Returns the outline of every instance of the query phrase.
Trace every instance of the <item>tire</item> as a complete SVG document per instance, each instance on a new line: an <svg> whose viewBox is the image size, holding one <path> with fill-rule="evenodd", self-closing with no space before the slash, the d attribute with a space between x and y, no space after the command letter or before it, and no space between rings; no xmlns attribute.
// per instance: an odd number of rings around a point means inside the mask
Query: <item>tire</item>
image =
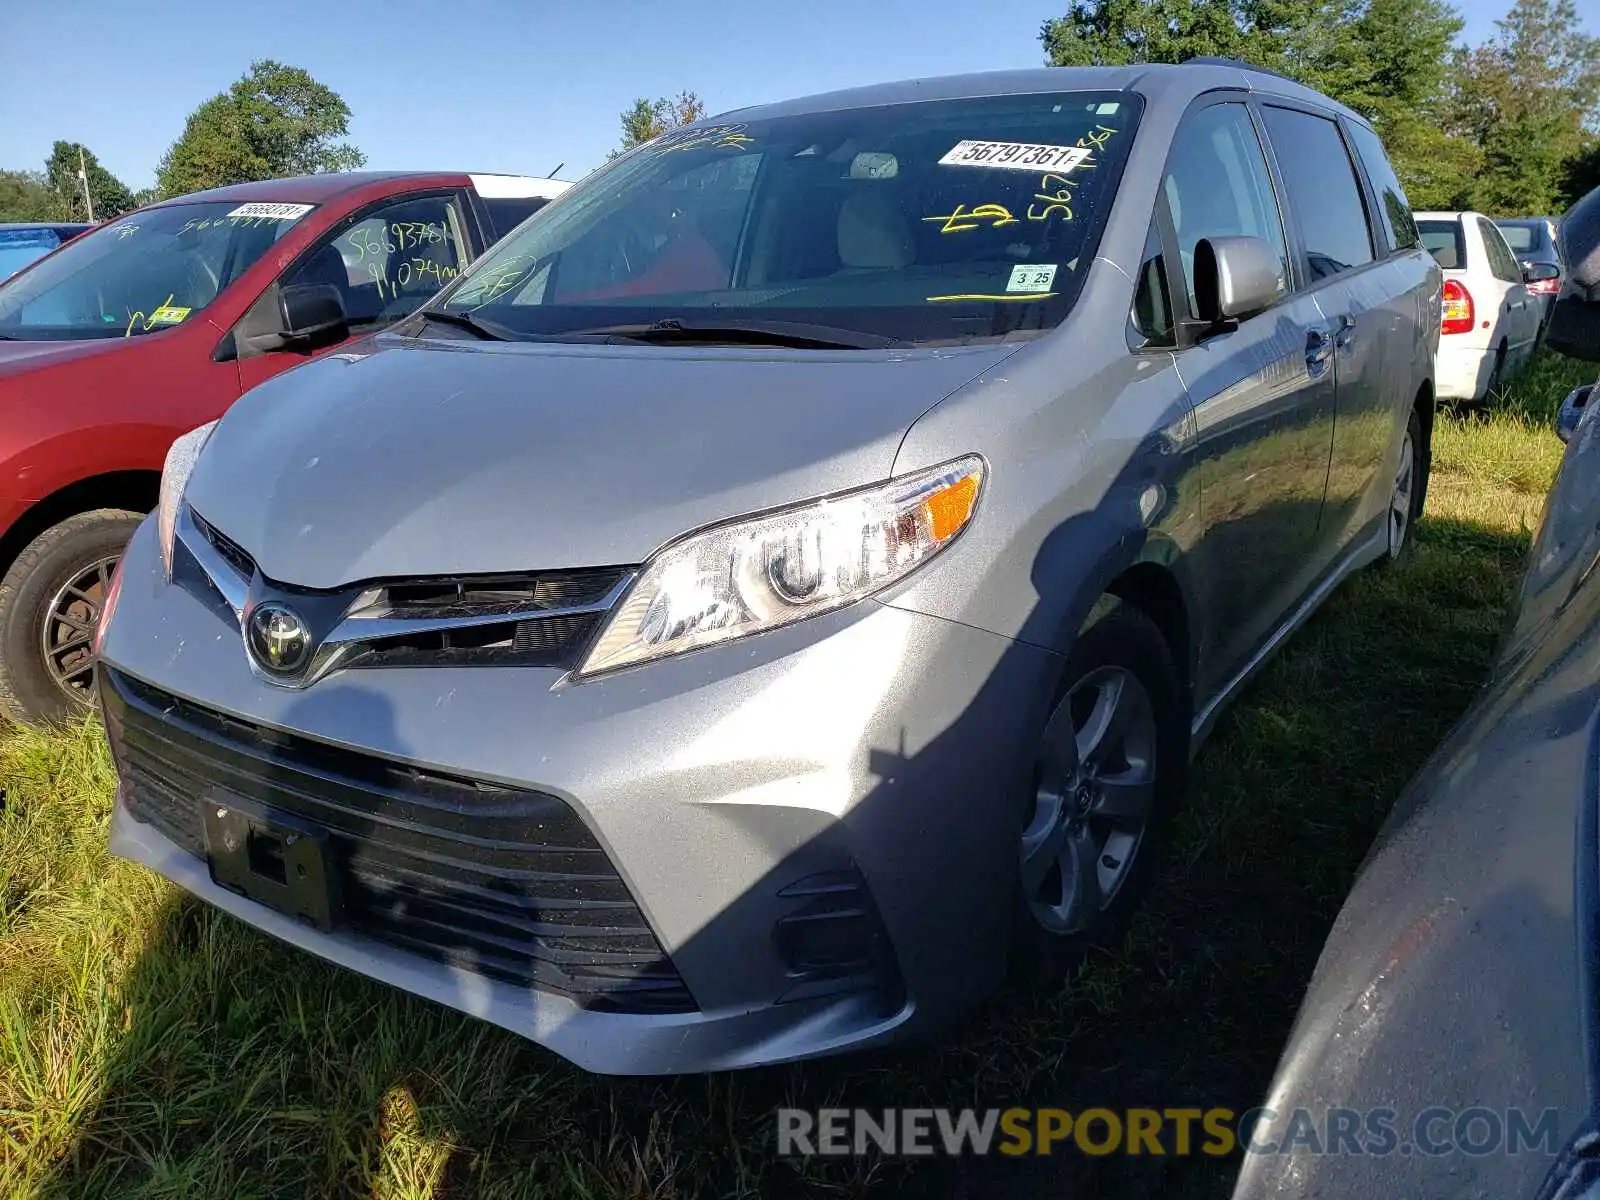
<svg viewBox="0 0 1600 1200"><path fill-rule="evenodd" d="M75 515L45 530L24 548L0 580L0 710L17 722L58 722L86 712L93 703L93 666L88 657L87 634L91 632L112 567L143 517L136 513L115 509L101 509ZM45 643L47 625L58 650L47 658ZM57 677L71 672L72 693Z"/></svg>
<svg viewBox="0 0 1600 1200"><path fill-rule="evenodd" d="M1495 392L1501 387L1504 377L1508 351L1506 343L1503 341L1496 347L1493 365L1483 393L1475 403L1487 405L1493 398Z"/></svg>
<svg viewBox="0 0 1600 1200"><path fill-rule="evenodd" d="M1414 408L1409 417L1401 456L1386 513L1386 541L1384 553L1377 559L1378 566L1387 566L1406 556L1414 541L1415 524L1421 513L1425 498L1430 456L1422 434L1421 420Z"/></svg>
<svg viewBox="0 0 1600 1200"><path fill-rule="evenodd" d="M1181 795L1188 758L1188 730L1171 653L1157 625L1132 605L1106 598L1102 614L1078 634L1038 743L1031 795L1023 802L1013 892L1010 964L1013 979L1028 986L1056 983L1068 977L1091 947L1116 945L1147 888L1158 860L1161 830ZM1084 735L1096 727L1113 680L1119 680L1118 696L1130 706L1122 743L1096 744ZM1128 783L1148 775L1142 828L1135 834L1108 813L1115 807L1132 808L1135 788ZM1070 881L1068 863L1093 867L1096 894L1082 893ZM1091 770L1078 763L1077 744L1089 741ZM1141 713L1138 691L1148 706ZM1065 737L1067 727L1079 736Z"/></svg>

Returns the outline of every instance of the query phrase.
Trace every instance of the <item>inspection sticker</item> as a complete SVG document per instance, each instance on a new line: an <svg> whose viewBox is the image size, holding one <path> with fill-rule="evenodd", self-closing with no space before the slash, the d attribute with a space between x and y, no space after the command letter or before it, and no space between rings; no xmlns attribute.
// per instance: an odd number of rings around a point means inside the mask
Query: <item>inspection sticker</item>
<svg viewBox="0 0 1600 1200"><path fill-rule="evenodd" d="M251 218L296 221L311 211L314 206L309 204L256 202L243 204L226 214L228 218Z"/></svg>
<svg viewBox="0 0 1600 1200"><path fill-rule="evenodd" d="M1046 292L1051 288L1057 268L1055 264L1035 265L1019 264L1013 267L1006 288L1006 292L1022 292L1027 293Z"/></svg>
<svg viewBox="0 0 1600 1200"><path fill-rule="evenodd" d="M959 142L938 161L939 165L1019 170L1037 173L1048 171L1063 173L1070 171L1087 160L1091 152L1088 147L973 140L964 140Z"/></svg>
<svg viewBox="0 0 1600 1200"><path fill-rule="evenodd" d="M164 305L153 310L147 320L147 324L177 324L185 320L190 314L192 308L186 307Z"/></svg>

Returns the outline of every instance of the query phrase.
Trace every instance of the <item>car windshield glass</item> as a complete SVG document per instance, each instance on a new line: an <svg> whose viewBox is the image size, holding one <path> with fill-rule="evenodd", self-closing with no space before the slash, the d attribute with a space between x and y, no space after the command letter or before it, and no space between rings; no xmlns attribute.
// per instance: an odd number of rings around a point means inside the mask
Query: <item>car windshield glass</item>
<svg viewBox="0 0 1600 1200"><path fill-rule="evenodd" d="M1539 236L1533 226L1519 226L1508 221L1504 222L1495 221L1501 229L1501 234L1506 235L1506 245L1521 254L1531 250L1539 243Z"/></svg>
<svg viewBox="0 0 1600 1200"><path fill-rule="evenodd" d="M179 324L200 311L312 208L303 204L210 202L167 206L135 212L73 240L49 260L0 287L0 337L15 339L77 339L140 336Z"/></svg>
<svg viewBox="0 0 1600 1200"><path fill-rule="evenodd" d="M1465 241L1459 221L1430 219L1417 222L1423 245L1435 259L1440 267L1445 270L1464 269L1467 267Z"/></svg>
<svg viewBox="0 0 1600 1200"><path fill-rule="evenodd" d="M1128 92L1079 92L919 102L690 126L658 138L599 170L493 249L436 303L449 312L473 311L516 333L545 336L667 321L720 330L781 322L802 325L819 338L828 328L916 343L964 341L1052 327L1063 319L1080 289L1137 123L1140 101Z"/></svg>

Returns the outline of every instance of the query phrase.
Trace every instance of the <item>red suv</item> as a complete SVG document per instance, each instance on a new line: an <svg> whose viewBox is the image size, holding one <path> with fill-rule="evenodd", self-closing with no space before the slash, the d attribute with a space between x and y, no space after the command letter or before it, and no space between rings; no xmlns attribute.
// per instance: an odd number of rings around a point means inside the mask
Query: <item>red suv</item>
<svg viewBox="0 0 1600 1200"><path fill-rule="evenodd" d="M92 697L91 633L115 562L137 523L156 504L163 457L177 435L217 417L242 393L269 377L410 314L509 229L568 186L561 181L500 175L359 173L296 178L226 187L143 208L71 241L0 285L0 669L0 709L21 720L68 716Z"/></svg>

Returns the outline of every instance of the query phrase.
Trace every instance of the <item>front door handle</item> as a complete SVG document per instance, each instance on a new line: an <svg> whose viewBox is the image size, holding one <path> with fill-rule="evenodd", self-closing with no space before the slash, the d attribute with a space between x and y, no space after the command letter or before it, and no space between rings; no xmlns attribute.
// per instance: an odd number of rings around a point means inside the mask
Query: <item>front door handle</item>
<svg viewBox="0 0 1600 1200"><path fill-rule="evenodd" d="M1353 344L1357 327L1354 317L1348 314L1343 314L1339 319L1335 336L1335 346L1340 350L1347 349Z"/></svg>
<svg viewBox="0 0 1600 1200"><path fill-rule="evenodd" d="M1308 374L1313 379L1318 378L1326 372L1334 354L1334 343L1328 329L1323 326L1312 326L1307 329L1306 344L1306 358Z"/></svg>

